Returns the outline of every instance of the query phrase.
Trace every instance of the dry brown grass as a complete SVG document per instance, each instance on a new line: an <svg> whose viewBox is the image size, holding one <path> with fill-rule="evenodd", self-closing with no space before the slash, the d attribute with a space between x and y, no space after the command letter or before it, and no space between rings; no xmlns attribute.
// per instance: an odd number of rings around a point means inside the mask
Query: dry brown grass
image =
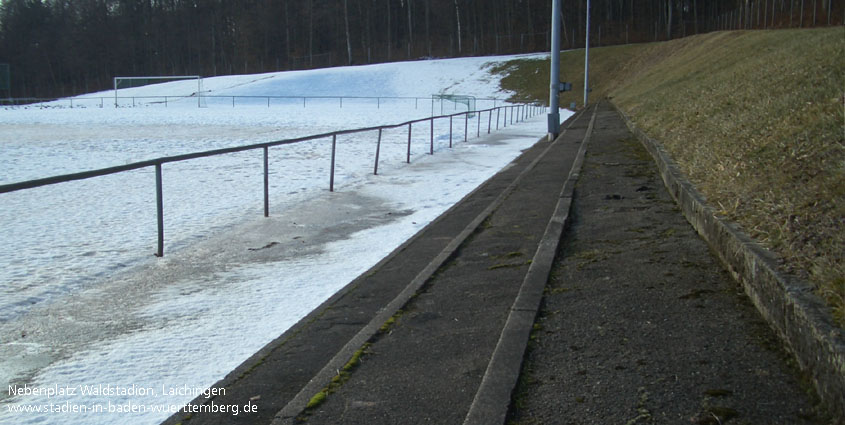
<svg viewBox="0 0 845 425"><path fill-rule="evenodd" d="M646 133L662 142L687 176L722 215L779 256L785 270L811 282L831 307L841 327L845 322L845 139L845 40L841 27L803 30L718 32L662 43L591 49L592 100L608 96ZM521 99L545 99L548 85L548 61L523 61L502 85L524 90ZM583 86L583 50L561 55L562 78L573 81L573 92L561 97L561 106L573 101L581 103ZM526 82L527 73L542 83L533 88Z"/></svg>

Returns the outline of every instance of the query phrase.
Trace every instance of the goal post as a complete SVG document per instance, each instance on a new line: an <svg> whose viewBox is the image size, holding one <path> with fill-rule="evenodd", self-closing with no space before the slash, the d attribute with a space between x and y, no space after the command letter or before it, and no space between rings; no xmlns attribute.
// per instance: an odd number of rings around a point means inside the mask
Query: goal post
<svg viewBox="0 0 845 425"><path fill-rule="evenodd" d="M189 95L181 95L181 97L197 97L197 107L206 107L201 76L195 75L187 76L151 76L113 77L114 89L115 107L118 107L118 93L119 89L124 89L156 84L172 81L185 80L197 80L197 86L196 92ZM175 97L180 95L172 94Z"/></svg>
<svg viewBox="0 0 845 425"><path fill-rule="evenodd" d="M432 94L432 100L440 100L440 105L441 115L444 111L443 105L444 101L455 103L455 105L461 104L466 105L468 113L470 111L469 117L471 118L475 116L474 112L476 111L476 99L474 96L451 94Z"/></svg>

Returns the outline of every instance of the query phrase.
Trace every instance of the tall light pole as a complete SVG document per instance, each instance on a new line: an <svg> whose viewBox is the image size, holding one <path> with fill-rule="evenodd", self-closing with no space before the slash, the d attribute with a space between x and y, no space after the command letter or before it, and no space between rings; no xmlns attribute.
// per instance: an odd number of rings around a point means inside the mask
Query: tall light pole
<svg viewBox="0 0 845 425"><path fill-rule="evenodd" d="M552 20L551 43L551 55L550 60L551 64L550 75L550 95L548 121L548 133L549 141L553 141L558 135L560 131L559 97L560 83L559 71L560 59L560 0L552 0Z"/></svg>
<svg viewBox="0 0 845 425"><path fill-rule="evenodd" d="M589 80L589 54L590 32L590 0L587 0L586 11L586 26L585 49L585 69L584 92L584 107L586 108L588 104Z"/></svg>

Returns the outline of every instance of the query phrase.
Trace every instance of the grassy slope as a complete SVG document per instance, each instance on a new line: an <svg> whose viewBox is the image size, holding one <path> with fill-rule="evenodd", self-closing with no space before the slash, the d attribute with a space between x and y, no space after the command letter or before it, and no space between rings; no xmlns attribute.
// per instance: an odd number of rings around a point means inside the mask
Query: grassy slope
<svg viewBox="0 0 845 425"><path fill-rule="evenodd" d="M842 326L845 321L845 141L845 41L842 27L802 30L719 32L662 43L620 46L591 49L591 100L609 97L648 134L661 141L693 183L722 215L783 258L784 268L811 282L834 309L834 315ZM548 98L548 61L513 61L499 71L510 71L502 86L519 91L519 100L544 100ZM561 78L573 82L573 92L561 95L561 106L583 101L583 50L561 54Z"/></svg>

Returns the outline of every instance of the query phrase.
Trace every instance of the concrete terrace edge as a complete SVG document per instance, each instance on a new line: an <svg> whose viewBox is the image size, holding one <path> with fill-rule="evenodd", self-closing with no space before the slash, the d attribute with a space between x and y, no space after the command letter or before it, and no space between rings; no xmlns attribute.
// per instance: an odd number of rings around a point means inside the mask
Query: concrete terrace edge
<svg viewBox="0 0 845 425"><path fill-rule="evenodd" d="M612 106L621 114L628 128L632 131L654 159L666 187L689 222L717 255L726 268L741 285L759 312L795 356L801 370L809 375L819 396L830 412L841 421L845 421L845 336L842 330L835 325L829 309L806 282L787 275L779 271L776 257L772 252L764 248L730 223L718 218L714 209L706 203L705 199L686 178L661 144L636 127L627 115L611 102Z"/></svg>
<svg viewBox="0 0 845 425"><path fill-rule="evenodd" d="M572 201L596 118L597 107L594 106L592 115L584 138L581 142L572 166L559 194L555 210L551 216L516 298L512 306L478 390L462 425L476 425L505 424L510 408L513 392L518 382L530 336L543 298L549 275L554 264L563 233L569 224Z"/></svg>

